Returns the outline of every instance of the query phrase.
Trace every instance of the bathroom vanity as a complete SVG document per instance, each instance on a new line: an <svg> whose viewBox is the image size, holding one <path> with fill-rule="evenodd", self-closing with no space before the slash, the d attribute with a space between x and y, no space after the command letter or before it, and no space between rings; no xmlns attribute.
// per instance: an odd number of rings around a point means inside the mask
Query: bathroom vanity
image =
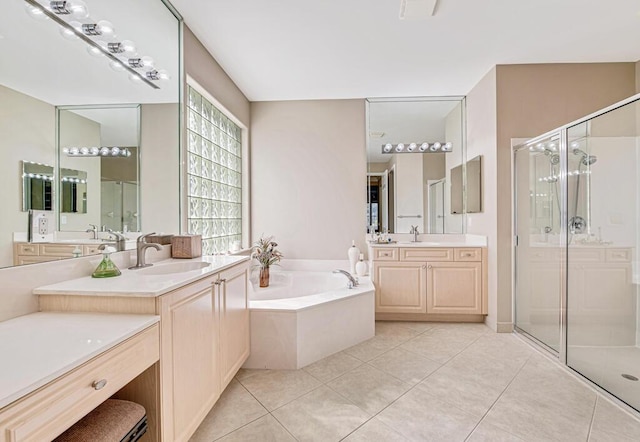
<svg viewBox="0 0 640 442"><path fill-rule="evenodd" d="M476 243L452 242L400 242L385 244L370 244L371 273L376 289L376 319L381 320L445 321L482 322L487 312L487 248Z"/></svg>
<svg viewBox="0 0 640 442"><path fill-rule="evenodd" d="M247 295L250 258L239 256L208 256L192 260L167 260L141 270L124 270L121 277L98 280L86 277L38 288L33 292L40 296L39 304L42 311L126 313L159 315L160 346L159 351L159 369L152 374L151 383L157 383L160 405L157 414L159 441L185 441L190 438L249 355L250 344L248 300Z"/></svg>

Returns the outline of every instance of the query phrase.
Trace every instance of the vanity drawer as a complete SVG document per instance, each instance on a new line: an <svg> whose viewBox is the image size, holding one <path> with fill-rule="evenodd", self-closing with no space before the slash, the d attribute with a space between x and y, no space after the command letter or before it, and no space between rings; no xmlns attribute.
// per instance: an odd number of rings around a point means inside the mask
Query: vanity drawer
<svg viewBox="0 0 640 442"><path fill-rule="evenodd" d="M454 248L454 261L473 262L480 262L482 259L482 248Z"/></svg>
<svg viewBox="0 0 640 442"><path fill-rule="evenodd" d="M100 246L96 245L84 245L83 248L83 256L94 255L101 253L101 251L97 248Z"/></svg>
<svg viewBox="0 0 640 442"><path fill-rule="evenodd" d="M28 243L26 244L17 244L17 254L20 255L37 256L39 253L39 249L37 244L32 244Z"/></svg>
<svg viewBox="0 0 640 442"><path fill-rule="evenodd" d="M46 244L39 244L39 252L40 256L48 256L69 257L73 257L73 251L77 246L73 245L63 244L57 244L50 243Z"/></svg>
<svg viewBox="0 0 640 442"><path fill-rule="evenodd" d="M35 441L51 440L64 431L127 384L159 359L159 325L155 324L124 342L94 358L78 368L40 388L31 394L0 411L0 426L4 431L0 433L0 442ZM106 379L106 383L101 387L95 384Z"/></svg>
<svg viewBox="0 0 640 442"><path fill-rule="evenodd" d="M398 261L398 248L373 248L373 260L380 261Z"/></svg>
<svg viewBox="0 0 640 442"><path fill-rule="evenodd" d="M606 262L630 262L632 257L631 249L606 249Z"/></svg>
<svg viewBox="0 0 640 442"><path fill-rule="evenodd" d="M400 251L401 261L453 261L453 249L449 248L402 248Z"/></svg>

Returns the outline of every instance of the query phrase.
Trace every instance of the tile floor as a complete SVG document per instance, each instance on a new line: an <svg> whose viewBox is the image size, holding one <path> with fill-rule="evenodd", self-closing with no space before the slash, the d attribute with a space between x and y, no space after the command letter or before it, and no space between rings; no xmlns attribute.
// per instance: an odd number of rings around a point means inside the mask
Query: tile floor
<svg viewBox="0 0 640 442"><path fill-rule="evenodd" d="M640 441L640 421L621 410L514 335L494 333L482 324L391 323L378 321L374 338L299 370L291 371L267 370L241 370L192 438L192 442L235 441L396 441Z"/></svg>

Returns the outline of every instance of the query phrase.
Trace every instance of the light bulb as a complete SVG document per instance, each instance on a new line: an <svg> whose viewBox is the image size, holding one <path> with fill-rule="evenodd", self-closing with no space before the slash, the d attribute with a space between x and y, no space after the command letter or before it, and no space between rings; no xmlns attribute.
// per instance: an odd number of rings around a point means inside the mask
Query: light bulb
<svg viewBox="0 0 640 442"><path fill-rule="evenodd" d="M110 151L108 147L102 147L99 152L101 156L105 156L109 155Z"/></svg>
<svg viewBox="0 0 640 442"><path fill-rule="evenodd" d="M136 48L134 42L130 40L123 40L120 44L122 49L125 54L129 56L135 54L136 52Z"/></svg>
<svg viewBox="0 0 640 442"><path fill-rule="evenodd" d="M442 146L440 142L435 142L432 147L434 148L431 150L437 150L441 148L441 146Z"/></svg>
<svg viewBox="0 0 640 442"><path fill-rule="evenodd" d="M97 22L97 26L103 36L108 37L112 36L115 34L115 30L113 24L110 22L106 20L102 20Z"/></svg>
<svg viewBox="0 0 640 442"><path fill-rule="evenodd" d="M121 72L125 70L125 66L124 66L123 62L119 61L111 61L109 65L114 71Z"/></svg>
<svg viewBox="0 0 640 442"><path fill-rule="evenodd" d="M87 52L91 55L97 57L103 57L104 53L99 49L93 46L87 46ZM106 48L107 43L103 41L96 41L95 43L99 45L100 47L105 48Z"/></svg>
<svg viewBox="0 0 640 442"><path fill-rule="evenodd" d="M142 64L144 69L148 71L152 70L154 66L154 59L148 56L143 56L141 59Z"/></svg>
<svg viewBox="0 0 640 442"><path fill-rule="evenodd" d="M63 38L64 38L71 41L76 40L79 38L72 30L62 26L59 26L59 31ZM80 24L77 22L70 22L69 24L75 28L74 24L76 23Z"/></svg>
<svg viewBox="0 0 640 442"><path fill-rule="evenodd" d="M402 143L398 143L400 144L397 144L396 148L396 152L400 152L404 150L404 144Z"/></svg>
<svg viewBox="0 0 640 442"><path fill-rule="evenodd" d="M163 69L159 69L161 70L157 71L157 76L158 74L159 79L164 81L166 80L170 80L171 77L169 76L168 71L167 71Z"/></svg>
<svg viewBox="0 0 640 442"><path fill-rule="evenodd" d="M83 155L87 155L89 153L89 149L87 147L84 147L80 148L80 153Z"/></svg>
<svg viewBox="0 0 640 442"><path fill-rule="evenodd" d="M99 153L99 148L97 147L91 147L90 152L93 155L98 155Z"/></svg>
<svg viewBox="0 0 640 442"><path fill-rule="evenodd" d="M63 152L64 154L68 154L69 152L69 148L65 148L67 147L63 148Z"/></svg>
<svg viewBox="0 0 640 442"><path fill-rule="evenodd" d="M28 4L26 4L25 8L28 15L33 18L37 20L48 20L49 18L44 12L42 7L35 6Z"/></svg>
<svg viewBox="0 0 640 442"><path fill-rule="evenodd" d="M421 153L422 152L423 152L427 150L429 146L429 144L425 142L426 143L422 143L419 149Z"/></svg>
<svg viewBox="0 0 640 442"><path fill-rule="evenodd" d="M452 148L452 144L451 142L446 142L442 148L443 151L450 151Z"/></svg>
<svg viewBox="0 0 640 442"><path fill-rule="evenodd" d="M574 149L579 147L579 143L577 142L572 142L571 145L572 149L573 147Z"/></svg>
<svg viewBox="0 0 640 442"><path fill-rule="evenodd" d="M79 19L83 19L88 18L89 14L87 6L85 2L81 0L72 0L67 2L67 8L75 18Z"/></svg>
<svg viewBox="0 0 640 442"><path fill-rule="evenodd" d="M120 152L120 151L119 147L115 147L115 146L111 148L111 152L112 156L117 156Z"/></svg>
<svg viewBox="0 0 640 442"><path fill-rule="evenodd" d="M384 152L389 152L391 151L393 147L392 144L388 143L384 146Z"/></svg>
<svg viewBox="0 0 640 442"><path fill-rule="evenodd" d="M410 152L412 152L416 149L417 145L416 143L410 143L408 149L406 149Z"/></svg>
<svg viewBox="0 0 640 442"><path fill-rule="evenodd" d="M79 149L77 147L73 147L69 149L69 154L73 155L77 155L79 153Z"/></svg>

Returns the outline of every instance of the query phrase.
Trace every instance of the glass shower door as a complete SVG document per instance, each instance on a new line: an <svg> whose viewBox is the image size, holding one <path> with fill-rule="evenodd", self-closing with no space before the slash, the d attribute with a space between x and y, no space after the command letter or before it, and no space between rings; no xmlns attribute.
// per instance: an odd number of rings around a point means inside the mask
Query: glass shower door
<svg viewBox="0 0 640 442"><path fill-rule="evenodd" d="M569 231L568 242L567 305L567 365L640 411L640 307L638 303L638 287L640 271L637 251L640 244L640 171L638 127L640 122L640 107L636 101L568 128L567 210Z"/></svg>
<svg viewBox="0 0 640 442"><path fill-rule="evenodd" d="M561 205L559 134L531 142L515 151L515 183L516 237L515 324L518 330L531 336L555 352L560 352L561 338L561 305L563 262L564 256L560 217Z"/></svg>

